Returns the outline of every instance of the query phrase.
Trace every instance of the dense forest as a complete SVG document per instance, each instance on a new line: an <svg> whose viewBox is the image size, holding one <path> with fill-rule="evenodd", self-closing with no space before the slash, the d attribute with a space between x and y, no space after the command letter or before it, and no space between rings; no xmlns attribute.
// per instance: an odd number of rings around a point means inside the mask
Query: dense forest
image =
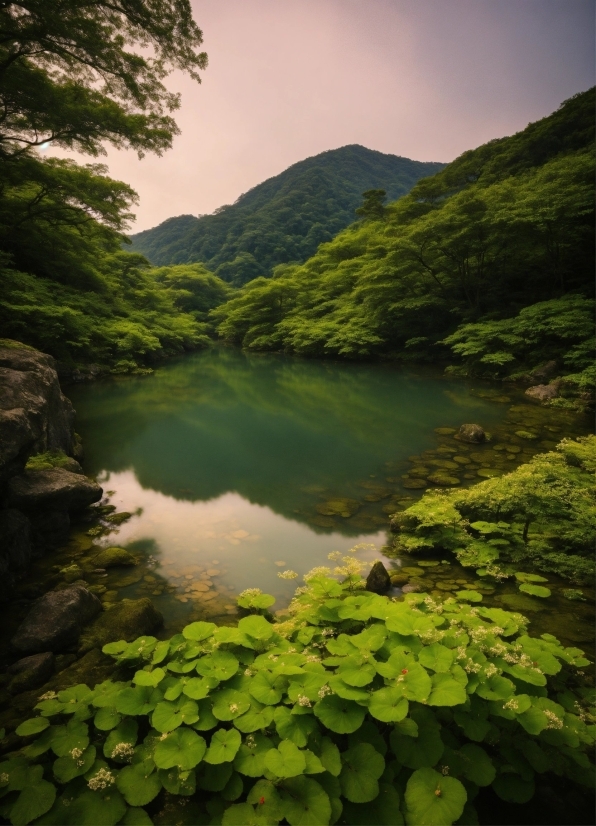
<svg viewBox="0 0 596 826"><path fill-rule="evenodd" d="M249 349L278 350L306 355L357 358L389 355L412 360L458 358L466 369L490 375L506 375L534 368L548 359L561 359L560 369L585 387L592 354L594 209L593 192L594 158L593 89L567 100L557 111L512 137L496 140L464 154L436 175L419 182L408 195L383 208L380 193L368 195L368 214L322 246L304 265L278 265L272 279L255 278L234 297L213 312L221 337Z"/></svg>
<svg viewBox="0 0 596 826"><path fill-rule="evenodd" d="M155 265L201 262L225 281L238 287L259 276L269 276L276 265L291 262L301 263L314 254L320 243L331 240L336 234L354 221L354 211L360 204L362 192L376 187L384 189L391 201L405 195L417 181L442 169L444 164L419 162L370 150L357 144L328 151L294 164L282 173L265 181L239 197L234 204L221 207L213 214L196 217L187 215L172 218L155 228L132 236L133 250L142 253Z"/></svg>

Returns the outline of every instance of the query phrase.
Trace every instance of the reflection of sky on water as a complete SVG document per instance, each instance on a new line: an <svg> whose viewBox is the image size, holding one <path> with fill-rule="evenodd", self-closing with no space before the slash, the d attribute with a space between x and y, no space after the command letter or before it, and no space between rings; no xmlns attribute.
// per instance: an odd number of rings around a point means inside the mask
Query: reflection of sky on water
<svg viewBox="0 0 596 826"><path fill-rule="evenodd" d="M105 491L115 491L109 498L119 511L142 511L120 527L116 535L112 534L103 540L102 545L126 545L151 539L151 551L158 564L154 572L171 581L195 564L216 571L217 584L236 594L248 587L256 587L277 597L279 602L276 608L288 601L299 581L284 581L277 576L278 572L291 568L301 576L315 566L336 564L327 559L328 552L337 551L347 552L355 543L374 543L379 549L387 539L384 531L350 538L337 533L318 535L302 523L282 517L267 507L250 503L236 492L230 492L208 501L191 502L177 499L141 486L132 470L113 473L103 472L98 478ZM358 557L364 560L380 558L380 553L371 549L359 552Z"/></svg>

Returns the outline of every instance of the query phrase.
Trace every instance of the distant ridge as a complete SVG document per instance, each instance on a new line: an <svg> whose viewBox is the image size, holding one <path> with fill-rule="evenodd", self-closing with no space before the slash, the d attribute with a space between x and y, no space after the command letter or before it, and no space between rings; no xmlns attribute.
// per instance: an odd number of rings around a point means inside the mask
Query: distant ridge
<svg viewBox="0 0 596 826"><path fill-rule="evenodd" d="M420 162L368 149L359 145L349 145L338 149L329 150L294 164L280 174L264 181L239 197L235 204L221 207L212 214L199 217L184 215L170 218L158 226L132 236L132 250L142 253L156 266L200 262L228 282L239 285L261 275L269 275L277 264L292 262L301 263L313 254L321 242L328 241L356 219L354 211L362 201L362 192L370 188L386 189L389 202L407 193L422 178L433 175L446 165L436 162Z"/></svg>

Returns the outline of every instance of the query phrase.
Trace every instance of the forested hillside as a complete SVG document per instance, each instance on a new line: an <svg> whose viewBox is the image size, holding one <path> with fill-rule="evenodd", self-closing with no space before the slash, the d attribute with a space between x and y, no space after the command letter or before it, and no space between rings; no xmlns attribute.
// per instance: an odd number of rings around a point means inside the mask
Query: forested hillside
<svg viewBox="0 0 596 826"><path fill-rule="evenodd" d="M531 368L547 359L562 359L560 370L585 383L583 372L591 363L592 301L594 261L594 89L567 100L557 111L512 137L494 141L462 155L437 175L419 182L409 194L369 218L352 224L302 265L279 266L271 279L259 278L250 282L231 300L214 311L222 338L251 349L270 349L317 356L369 357L382 354L414 359L439 359L451 355L449 346L478 372L501 375Z"/></svg>
<svg viewBox="0 0 596 826"><path fill-rule="evenodd" d="M185 215L169 219L159 226L132 236L133 249L143 254L155 265L202 262L224 280L238 286L262 275L269 276L273 267L281 263L303 262L316 251L319 244L331 239L354 220L354 211L361 201L362 192L374 188L385 189L389 199L394 200L407 193L417 181L442 169L444 164L419 162L370 150L357 144L325 152L300 162L242 195L234 204L221 207L213 214L198 217Z"/></svg>

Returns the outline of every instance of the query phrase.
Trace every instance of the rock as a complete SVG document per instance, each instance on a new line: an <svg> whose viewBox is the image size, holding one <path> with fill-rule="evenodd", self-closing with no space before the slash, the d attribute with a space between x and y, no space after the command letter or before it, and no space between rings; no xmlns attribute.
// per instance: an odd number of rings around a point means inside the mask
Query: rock
<svg viewBox="0 0 596 826"><path fill-rule="evenodd" d="M135 600L123 600L99 616L81 635L79 652L85 652L95 648L101 648L109 642L120 640L132 641L145 634L150 634L162 626L163 622L163 617L148 597Z"/></svg>
<svg viewBox="0 0 596 826"><path fill-rule="evenodd" d="M101 568L106 569L121 566L133 566L137 564L138 560L128 551L119 547L110 547L101 551L96 555L90 561L94 568Z"/></svg>
<svg viewBox="0 0 596 826"><path fill-rule="evenodd" d="M16 342L0 339L0 482L5 481L23 468L30 454L56 450L61 450L68 455L72 455L74 447L74 413L71 402L62 394L53 357Z"/></svg>
<svg viewBox="0 0 596 826"><path fill-rule="evenodd" d="M374 563L368 575L365 586L366 590L379 594L382 594L389 590L391 586L391 579L385 567L381 561L377 559Z"/></svg>
<svg viewBox="0 0 596 826"><path fill-rule="evenodd" d="M31 525L29 519L16 510L9 509L0 511L0 601L4 601L10 597L12 588L19 576L23 574L31 559L32 552L31 537Z"/></svg>
<svg viewBox="0 0 596 826"><path fill-rule="evenodd" d="M403 594L420 592L422 589L420 585L418 584L407 584L403 586L402 590Z"/></svg>
<svg viewBox="0 0 596 826"><path fill-rule="evenodd" d="M462 441L477 444L482 443L486 441L486 434L482 427L476 424L463 424L459 429L457 436Z"/></svg>
<svg viewBox="0 0 596 826"><path fill-rule="evenodd" d="M340 516L344 518L348 518L354 515L358 510L360 506L358 501L350 498L336 498L327 500L324 504L318 505L314 509L323 516L331 517L336 516Z"/></svg>
<svg viewBox="0 0 596 826"><path fill-rule="evenodd" d="M400 587L404 585L408 582L409 578L408 574L399 573L395 574L392 574L390 578L391 585L396 587Z"/></svg>
<svg viewBox="0 0 596 826"><path fill-rule="evenodd" d="M59 651L76 643L84 626L97 616L102 610L101 601L81 585L74 585L61 590L49 592L36 601L11 641L14 648L23 652Z"/></svg>
<svg viewBox="0 0 596 826"><path fill-rule="evenodd" d="M52 468L43 470L27 470L10 480L8 486L8 502L10 506L26 511L30 510L63 511L80 510L101 499L103 490L97 483L79 474L60 468Z"/></svg>
<svg viewBox="0 0 596 826"><path fill-rule="evenodd" d="M525 391L525 395L537 401L542 402L549 401L558 397L560 384L558 383L554 383L552 384L543 384L530 387Z"/></svg>
<svg viewBox="0 0 596 826"><path fill-rule="evenodd" d="M7 675L11 678L7 688L11 695L32 689L44 684L51 676L54 672L55 666L55 658L53 652L45 652L26 657L9 666L7 670Z"/></svg>
<svg viewBox="0 0 596 826"><path fill-rule="evenodd" d="M460 484L461 480L457 477L449 475L445 473L436 473L428 476L428 482L439 487L445 487L456 486Z"/></svg>

